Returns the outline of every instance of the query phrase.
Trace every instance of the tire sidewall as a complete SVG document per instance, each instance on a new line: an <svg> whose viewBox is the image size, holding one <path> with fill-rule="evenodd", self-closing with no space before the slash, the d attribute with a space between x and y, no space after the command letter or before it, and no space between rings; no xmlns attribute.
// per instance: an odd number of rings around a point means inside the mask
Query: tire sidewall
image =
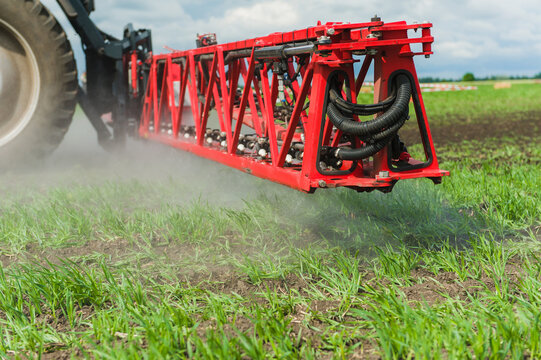
<svg viewBox="0 0 541 360"><path fill-rule="evenodd" d="M0 1L0 18L14 28L27 42L34 55L39 71L40 85L38 99L34 113L26 127L11 142L0 148L1 154L10 153L10 156L30 156L38 158L51 152L61 141L71 122L75 104L75 100L66 95L67 91L77 83L77 77L75 63L69 42L64 32L54 17L51 24L51 13L41 5L31 1L12 0L10 1ZM65 56L67 52L71 53L71 60ZM69 74L74 74L74 79L69 79ZM39 10L35 13L31 10Z"/></svg>

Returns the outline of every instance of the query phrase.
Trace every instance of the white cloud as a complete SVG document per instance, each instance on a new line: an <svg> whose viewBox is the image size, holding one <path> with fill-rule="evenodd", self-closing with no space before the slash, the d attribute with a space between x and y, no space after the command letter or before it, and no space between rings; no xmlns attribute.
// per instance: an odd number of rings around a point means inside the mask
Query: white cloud
<svg viewBox="0 0 541 360"><path fill-rule="evenodd" d="M474 59L479 57L482 52L482 48L470 42L466 41L445 41L435 45L435 51L444 56L451 57L457 59Z"/></svg>

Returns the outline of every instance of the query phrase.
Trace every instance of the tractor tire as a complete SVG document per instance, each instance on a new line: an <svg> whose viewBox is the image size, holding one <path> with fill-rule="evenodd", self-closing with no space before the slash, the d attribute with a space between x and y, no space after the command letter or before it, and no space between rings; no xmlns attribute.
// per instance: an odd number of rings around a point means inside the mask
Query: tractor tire
<svg viewBox="0 0 541 360"><path fill-rule="evenodd" d="M76 65L70 43L64 31L51 12L37 0L1 0L0 5L0 166L4 166L41 159L50 154L61 142L71 123L75 108L78 87Z"/></svg>

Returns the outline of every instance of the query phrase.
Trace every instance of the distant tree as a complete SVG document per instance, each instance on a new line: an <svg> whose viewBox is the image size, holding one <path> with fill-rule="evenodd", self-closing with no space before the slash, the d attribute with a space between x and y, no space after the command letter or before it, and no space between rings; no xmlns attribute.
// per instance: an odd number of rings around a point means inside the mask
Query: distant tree
<svg viewBox="0 0 541 360"><path fill-rule="evenodd" d="M435 82L435 78L431 77L420 77L419 80L420 83L431 83Z"/></svg>
<svg viewBox="0 0 541 360"><path fill-rule="evenodd" d="M462 78L462 81L474 81L475 79L475 77L473 73L469 72L467 73L465 73Z"/></svg>
<svg viewBox="0 0 541 360"><path fill-rule="evenodd" d="M536 76L535 74L533 78L536 79L541 79L541 72L537 73Z"/></svg>
<svg viewBox="0 0 541 360"><path fill-rule="evenodd" d="M420 77L419 80L420 83L431 83L448 82L459 81L459 80L435 77L427 76L429 77Z"/></svg>

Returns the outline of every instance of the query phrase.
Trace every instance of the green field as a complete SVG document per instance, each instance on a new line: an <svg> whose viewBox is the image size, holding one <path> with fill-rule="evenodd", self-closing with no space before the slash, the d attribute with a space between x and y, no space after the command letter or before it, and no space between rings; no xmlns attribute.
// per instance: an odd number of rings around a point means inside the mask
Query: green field
<svg viewBox="0 0 541 360"><path fill-rule="evenodd" d="M0 310L0 358L58 358L153 359L166 358L439 359L517 359L541 357L541 106L541 84L515 84L509 89L495 90L491 84L481 84L478 91L427 93L424 97L442 167L453 174L437 187L428 180L401 181L390 194L359 193L349 190L321 190L310 196L170 149L134 144L134 152L123 157L0 174ZM410 144L411 153L420 152L420 144ZM144 161L159 158L161 163L148 166Z"/></svg>

